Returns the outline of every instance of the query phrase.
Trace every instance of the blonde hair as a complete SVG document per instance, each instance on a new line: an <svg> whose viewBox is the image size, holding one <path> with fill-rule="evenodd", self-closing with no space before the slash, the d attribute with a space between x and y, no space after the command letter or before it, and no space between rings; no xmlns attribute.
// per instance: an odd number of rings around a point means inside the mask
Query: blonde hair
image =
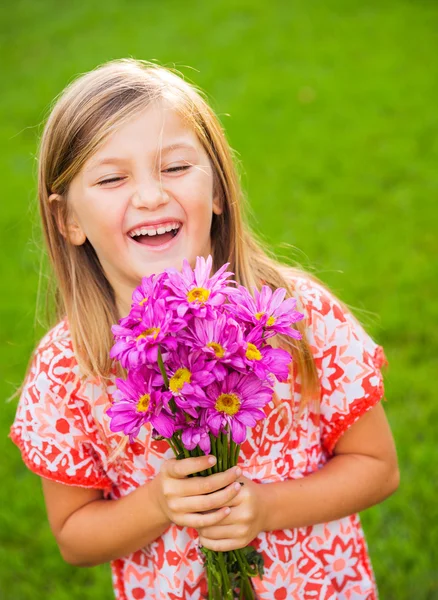
<svg viewBox="0 0 438 600"><path fill-rule="evenodd" d="M58 220L66 224L69 210L68 195L69 185L87 160L117 128L154 100L167 100L193 129L210 158L214 173L214 184L220 196L223 214L212 216L211 244L215 270L228 261L237 281L251 290L265 284L274 289L284 287L287 291L287 297L294 296L291 282L294 276L306 277L323 286L318 278L296 266L292 267L278 261L249 228L243 217L246 200L242 192L234 156L219 120L204 98L203 93L172 70L143 60L119 59L104 64L74 80L55 101L43 132L39 152L38 193L43 232L54 277L55 322L67 316L74 350L82 376L97 376L103 381L108 381L113 364L108 354L113 343L111 327L119 318L113 291L105 276L95 252L88 240L81 246L74 245L61 235L54 210L59 210ZM302 335L301 341L279 336L272 345L280 345L292 352L293 362L300 376L303 402L319 395L318 373L305 333L306 321L302 320L293 325ZM54 193L63 196L64 200L51 203L48 196ZM301 308L298 297L297 310Z"/></svg>

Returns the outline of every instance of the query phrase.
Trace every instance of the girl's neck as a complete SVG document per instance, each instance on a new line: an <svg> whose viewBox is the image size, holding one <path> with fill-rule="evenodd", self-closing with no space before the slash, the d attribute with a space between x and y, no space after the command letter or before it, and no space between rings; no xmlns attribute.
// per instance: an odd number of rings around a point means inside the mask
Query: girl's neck
<svg viewBox="0 0 438 600"><path fill-rule="evenodd" d="M118 316L119 320L120 319L127 316L129 314L131 307L130 303L126 302L126 300L122 298L118 297L117 299L116 297L116 304Z"/></svg>

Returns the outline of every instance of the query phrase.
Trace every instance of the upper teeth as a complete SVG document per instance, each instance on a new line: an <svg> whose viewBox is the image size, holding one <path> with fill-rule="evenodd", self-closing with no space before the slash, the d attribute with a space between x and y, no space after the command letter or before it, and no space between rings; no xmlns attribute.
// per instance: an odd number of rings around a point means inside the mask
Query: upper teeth
<svg viewBox="0 0 438 600"><path fill-rule="evenodd" d="M176 222L174 223L170 223L164 226L156 227L158 228L152 227L143 227L133 230L128 234L132 237L143 235L153 236L158 234L162 234L166 232L170 232L170 231L179 229L180 223Z"/></svg>

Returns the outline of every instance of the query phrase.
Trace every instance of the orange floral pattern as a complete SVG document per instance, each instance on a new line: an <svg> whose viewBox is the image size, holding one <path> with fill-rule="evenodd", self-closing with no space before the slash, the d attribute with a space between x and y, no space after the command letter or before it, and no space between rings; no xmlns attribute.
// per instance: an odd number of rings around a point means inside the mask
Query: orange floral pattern
<svg viewBox="0 0 438 600"><path fill-rule="evenodd" d="M387 363L383 349L374 342L350 313L344 311L336 298L318 285L304 278L296 278L294 282L298 308L306 316L306 331L318 371L321 391L319 407L310 402L298 416L301 398L300 378L294 364L288 383L275 383L276 400L266 407L266 419L257 423L242 446L239 462L245 476L262 484L304 477L320 468L328 461L339 438L357 419L384 397L381 367ZM164 459L174 457L165 441L153 440L149 427L143 427L135 443L129 445L113 460L111 455L121 441L120 435L111 432L106 412L115 390L114 380L105 392L97 379L80 380L67 323L65 318L45 336L38 347L22 393L10 436L20 448L26 465L37 474L64 484L102 489L106 498L120 498L156 476ZM326 524L261 533L252 543L265 557L265 574L262 580L255 578L253 583L258 600L286 599L345 600L377 599L377 591L359 516L355 514ZM195 530L172 525L150 545L111 563L115 595L118 600L166 600L170 599L199 600L206 597L206 582Z"/></svg>

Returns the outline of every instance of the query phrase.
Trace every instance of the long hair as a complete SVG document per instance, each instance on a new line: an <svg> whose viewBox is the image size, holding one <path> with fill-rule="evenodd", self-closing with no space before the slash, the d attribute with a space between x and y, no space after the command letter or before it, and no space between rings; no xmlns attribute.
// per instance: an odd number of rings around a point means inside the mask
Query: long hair
<svg viewBox="0 0 438 600"><path fill-rule="evenodd" d="M290 266L278 261L251 230L245 219L246 200L241 187L235 157L217 117L206 101L203 92L183 79L176 71L143 60L119 59L104 64L74 80L55 100L43 131L39 151L38 192L42 228L51 268L53 281L48 290L54 300L52 324L67 316L74 350L82 376L96 376L107 382L113 367L109 354L113 341L110 327L119 320L114 294L93 248L88 240L81 246L72 245L60 232L53 204L60 204L58 218L66 224L69 212L68 192L70 183L85 163L115 130L154 100L165 100L181 115L197 135L213 166L214 184L223 210L220 215L214 214L211 229L211 246L215 270L228 261L237 281L251 290L266 284L273 289L285 287L288 297L296 297L298 310L302 308L291 283L294 275L306 277L323 286L319 278L297 266ZM298 340L277 336L272 343L289 349L301 381L301 394L304 401L318 396L319 387L317 370L305 332L306 322L302 320L293 325L303 336ZM50 203L48 198L54 192L64 197L60 202Z"/></svg>

